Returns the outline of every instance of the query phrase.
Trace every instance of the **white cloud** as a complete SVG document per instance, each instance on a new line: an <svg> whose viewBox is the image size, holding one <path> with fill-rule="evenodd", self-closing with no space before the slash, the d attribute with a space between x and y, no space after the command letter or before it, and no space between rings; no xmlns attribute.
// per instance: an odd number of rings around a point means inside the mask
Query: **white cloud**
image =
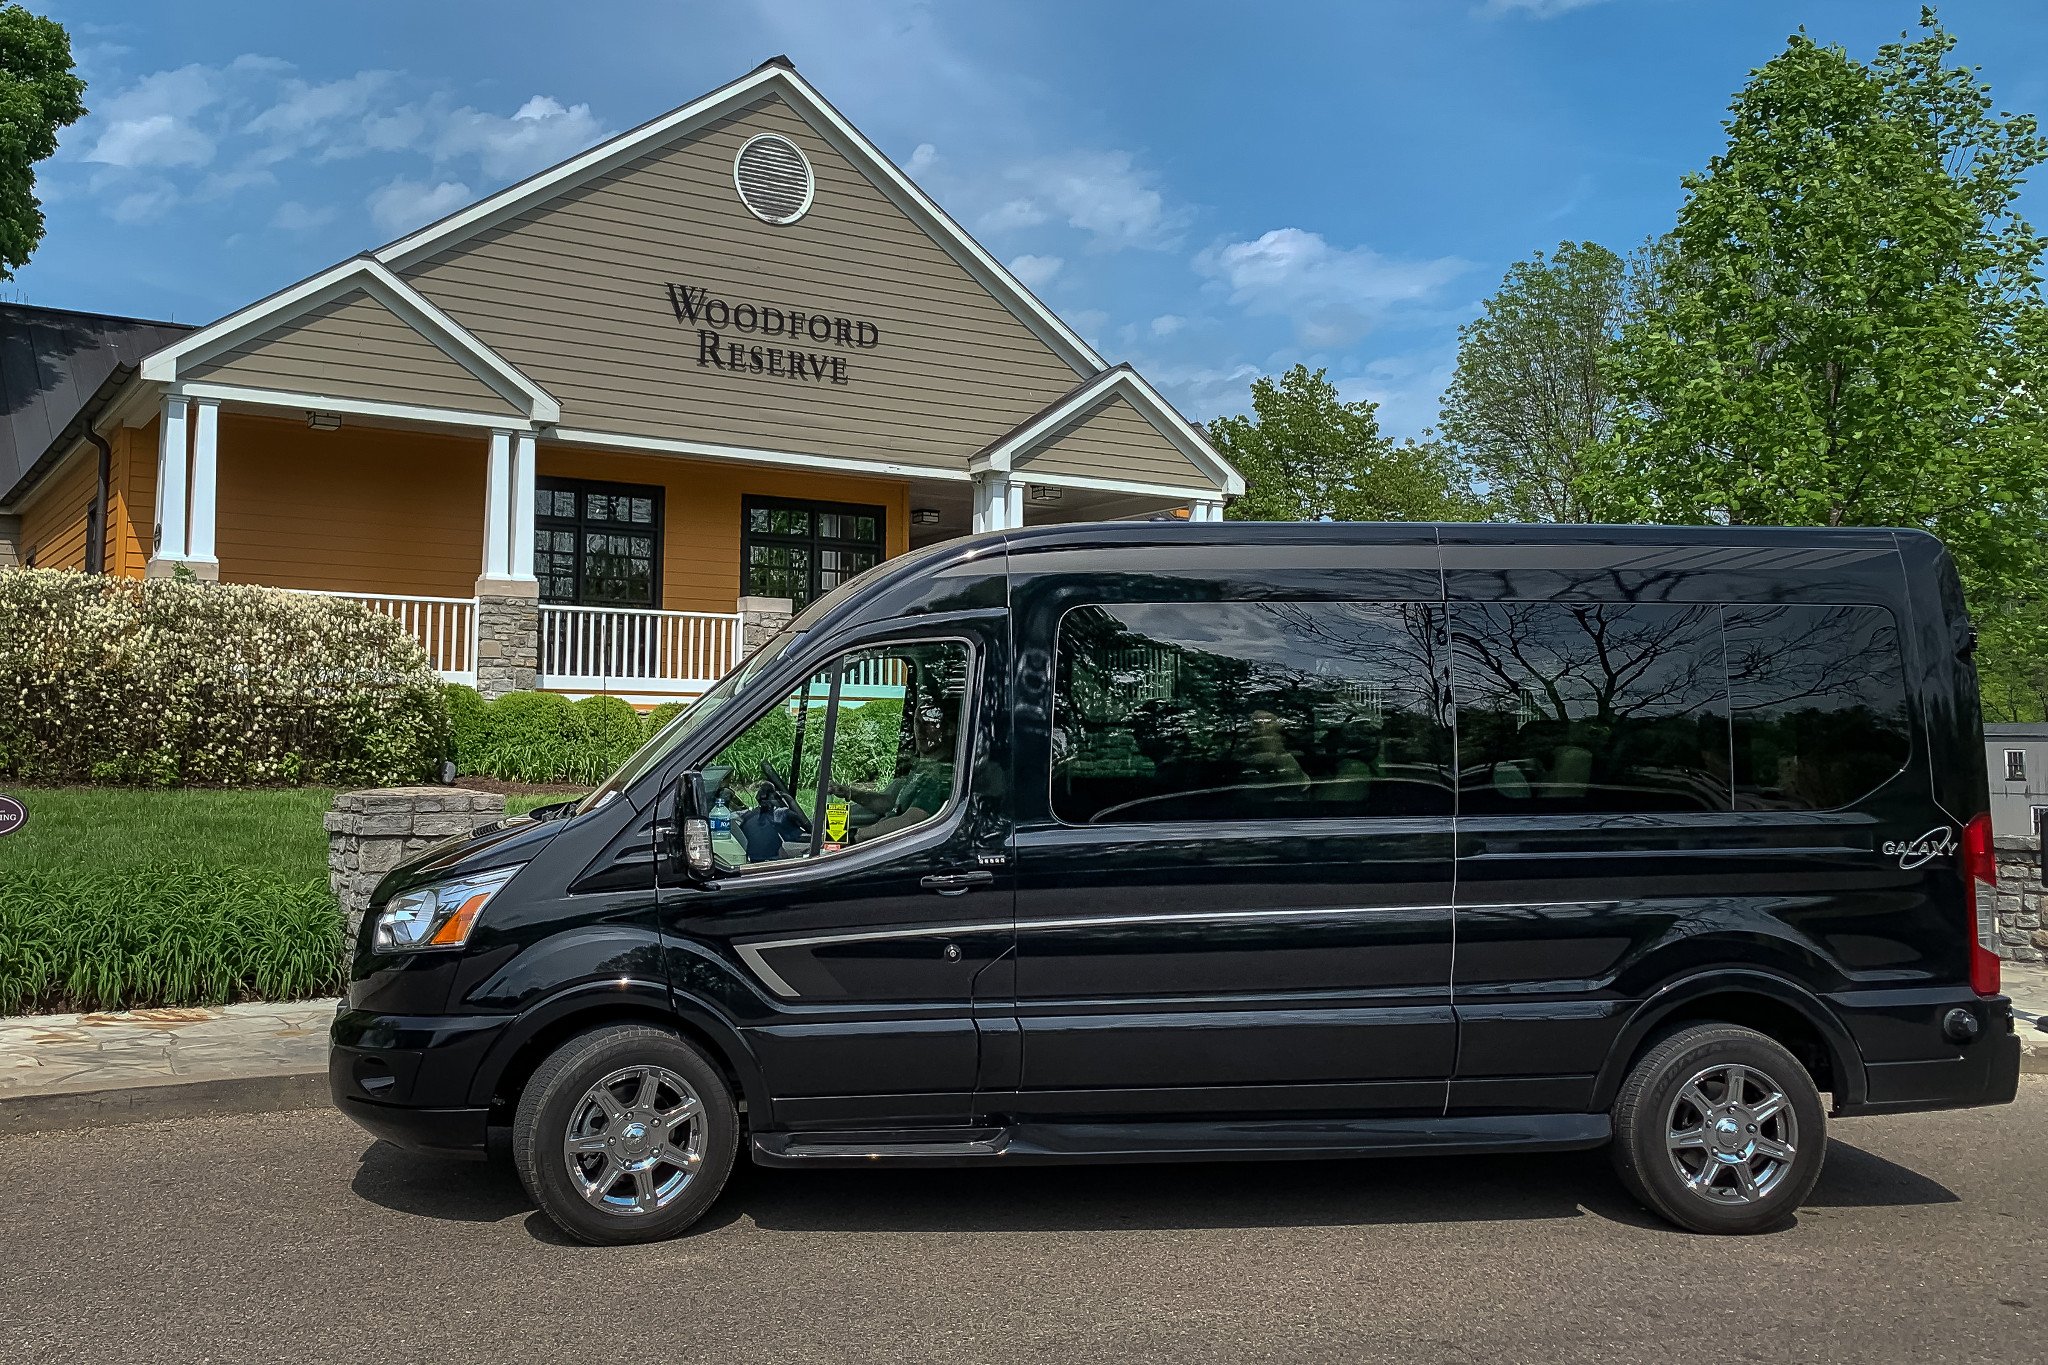
<svg viewBox="0 0 2048 1365"><path fill-rule="evenodd" d="M351 134L360 128L376 104L387 96L396 78L393 73L380 70L365 70L343 79L317 84L294 78L284 81L281 97L247 122L242 131L266 142L258 155L265 160L280 160Z"/></svg>
<svg viewBox="0 0 2048 1365"><path fill-rule="evenodd" d="M938 151L932 143L920 143L914 149L906 165L907 172L913 176L923 175L938 163Z"/></svg>
<svg viewBox="0 0 2048 1365"><path fill-rule="evenodd" d="M1188 321L1184 316L1168 313L1153 318L1150 324L1150 331L1153 336L1161 338L1169 337L1187 327Z"/></svg>
<svg viewBox="0 0 2048 1365"><path fill-rule="evenodd" d="M131 225L157 221L179 202L179 197L174 187L166 183L158 183L128 193L119 198L107 212L115 221Z"/></svg>
<svg viewBox="0 0 2048 1365"><path fill-rule="evenodd" d="M208 165L217 150L214 138L199 126L197 117L223 100L226 75L221 69L193 63L181 68L151 73L98 105L90 116L98 135L83 159L93 163L135 169Z"/></svg>
<svg viewBox="0 0 2048 1365"><path fill-rule="evenodd" d="M1370 400L1379 406L1377 414L1383 433L1395 438L1420 437L1438 423L1441 399L1456 370L1456 347L1425 354L1382 357L1368 362L1360 374L1332 379L1344 401Z"/></svg>
<svg viewBox="0 0 2048 1365"><path fill-rule="evenodd" d="M160 167L201 166L213 159L215 144L211 138L172 114L153 114L116 122L104 131L87 156L88 161L134 169Z"/></svg>
<svg viewBox="0 0 2048 1365"><path fill-rule="evenodd" d="M586 103L566 106L548 95L534 95L508 118L464 107L447 116L432 145L437 161L474 156L488 179L513 180L556 163L587 148L605 137L605 129Z"/></svg>
<svg viewBox="0 0 2048 1365"><path fill-rule="evenodd" d="M1012 259L1009 264L1010 271L1029 288L1035 291L1041 289L1057 275L1064 263L1063 259L1057 256L1023 254Z"/></svg>
<svg viewBox="0 0 2048 1365"><path fill-rule="evenodd" d="M1139 170L1131 153L1121 150L1078 150L1055 156L1035 158L1009 168L1005 177L1025 192L1003 203L983 221L989 230L1031 225L1056 217L1091 236L1096 244L1109 248L1140 247L1163 249L1176 245L1191 216L1187 209L1169 204L1148 173Z"/></svg>
<svg viewBox="0 0 2048 1365"><path fill-rule="evenodd" d="M338 211L334 205L311 206L295 200L280 204L271 219L271 227L285 231L307 231L323 226L334 220Z"/></svg>
<svg viewBox="0 0 2048 1365"><path fill-rule="evenodd" d="M1250 314L1285 317L1292 323L1299 342L1312 347L1344 346L1359 339L1392 310L1429 299L1443 285L1466 269L1467 263L1451 257L1417 261L1395 260L1364 246L1346 249L1333 246L1317 233L1291 227L1269 231L1256 239L1210 247L1194 257L1194 268L1228 290L1230 300Z"/></svg>
<svg viewBox="0 0 2048 1365"><path fill-rule="evenodd" d="M435 184L399 177L381 187L370 196L367 202L373 221L381 231L396 236L430 222L467 204L475 197L467 185L459 182L441 181Z"/></svg>
<svg viewBox="0 0 2048 1365"><path fill-rule="evenodd" d="M1205 422L1219 416L1247 412L1250 406L1250 384L1263 373L1258 367L1249 363L1204 363L1182 364L1154 359L1138 361L1138 367L1173 403L1178 410L1194 421Z"/></svg>

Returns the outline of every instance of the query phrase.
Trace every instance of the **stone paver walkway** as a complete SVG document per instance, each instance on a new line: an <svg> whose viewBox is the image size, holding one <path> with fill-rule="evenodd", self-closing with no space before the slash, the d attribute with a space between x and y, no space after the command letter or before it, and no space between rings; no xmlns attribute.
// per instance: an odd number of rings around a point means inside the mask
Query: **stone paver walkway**
<svg viewBox="0 0 2048 1365"><path fill-rule="evenodd" d="M326 1071L327 1030L337 1007L333 998L289 1003L250 1003L217 1008L156 1009L122 1013L0 1017L0 1100L161 1084Z"/></svg>

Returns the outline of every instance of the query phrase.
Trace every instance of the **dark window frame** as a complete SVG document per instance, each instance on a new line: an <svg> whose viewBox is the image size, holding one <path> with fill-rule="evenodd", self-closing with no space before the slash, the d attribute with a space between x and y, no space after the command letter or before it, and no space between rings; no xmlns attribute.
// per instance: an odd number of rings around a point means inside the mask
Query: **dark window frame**
<svg viewBox="0 0 2048 1365"><path fill-rule="evenodd" d="M535 555L553 552L544 548L540 536L549 531L569 530L575 537L574 560L575 598L567 601L548 595L545 575L539 600L546 605L610 607L624 609L661 610L663 601L663 572L665 511L664 486L578 478L545 476L536 479L536 493L567 491L576 495L577 515L568 518L535 512ZM646 604L585 601L585 534L592 529L602 533L620 531L651 536L650 600ZM653 514L651 524L589 519L585 514L587 493L609 496L651 497Z"/></svg>
<svg viewBox="0 0 2048 1365"><path fill-rule="evenodd" d="M765 495L745 494L742 499L739 556L739 579L742 596L753 595L748 585L752 546L762 544L805 549L809 552L808 577L809 596L800 602L793 599L793 608L799 611L831 590L821 586L822 552L827 549L856 551L873 549L877 565L888 560L888 529L886 507L878 504L860 504ZM873 517L877 529L873 543L821 535L818 530L819 514ZM800 511L809 514L811 530L803 535L752 530L753 513L758 510Z"/></svg>
<svg viewBox="0 0 2048 1365"><path fill-rule="evenodd" d="M2009 782L2026 782L2025 749L2004 749L2005 780Z"/></svg>

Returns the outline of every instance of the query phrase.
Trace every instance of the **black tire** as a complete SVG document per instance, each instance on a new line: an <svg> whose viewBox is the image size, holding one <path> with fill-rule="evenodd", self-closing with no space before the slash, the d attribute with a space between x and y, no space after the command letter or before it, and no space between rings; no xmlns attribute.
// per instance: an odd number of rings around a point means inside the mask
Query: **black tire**
<svg viewBox="0 0 2048 1365"><path fill-rule="evenodd" d="M1711 1234L1752 1234L1780 1228L1790 1220L1819 1177L1826 1146L1825 1114L1817 1087L1802 1064L1774 1040L1749 1028L1709 1022L1681 1027L1654 1043L1635 1064L1623 1083L1612 1108L1614 1166L1626 1188L1650 1210L1682 1228ZM1675 1151L1667 1137L1681 1133L1698 1139ZM1773 1090L1786 1100L1774 1115L1764 1096ZM1740 1087L1742 1096L1730 1098L1730 1087Z"/></svg>
<svg viewBox="0 0 2048 1365"><path fill-rule="evenodd" d="M735 1101L719 1068L696 1047L664 1029L638 1024L603 1027L568 1040L539 1065L520 1096L512 1128L513 1157L523 1184L544 1214L569 1236L590 1244L629 1244L676 1236L697 1221L715 1201L730 1175L738 1148L740 1124ZM648 1184L661 1180L656 1196L685 1171L681 1165L660 1160L667 1147L633 1107L619 1120L603 1120L592 1091L605 1077L633 1068L657 1068L686 1083L700 1107L697 1114L674 1128L698 1148L699 1161L657 1207L602 1207L585 1193L615 1171L607 1187L624 1200L643 1187L623 1157L655 1162L648 1170ZM573 1127L608 1147L578 1160L585 1181L580 1186L564 1146ZM660 1100L681 1099L676 1089L658 1080ZM612 1098L637 1089L637 1079L622 1080Z"/></svg>

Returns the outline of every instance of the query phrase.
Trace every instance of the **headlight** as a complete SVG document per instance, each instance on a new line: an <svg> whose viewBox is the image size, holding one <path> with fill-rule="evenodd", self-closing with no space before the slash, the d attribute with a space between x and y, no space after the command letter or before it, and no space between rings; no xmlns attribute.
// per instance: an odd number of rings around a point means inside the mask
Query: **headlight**
<svg viewBox="0 0 2048 1365"><path fill-rule="evenodd" d="M464 946L481 909L524 865L515 865L416 888L393 897L375 919L372 943L377 952L401 952Z"/></svg>

